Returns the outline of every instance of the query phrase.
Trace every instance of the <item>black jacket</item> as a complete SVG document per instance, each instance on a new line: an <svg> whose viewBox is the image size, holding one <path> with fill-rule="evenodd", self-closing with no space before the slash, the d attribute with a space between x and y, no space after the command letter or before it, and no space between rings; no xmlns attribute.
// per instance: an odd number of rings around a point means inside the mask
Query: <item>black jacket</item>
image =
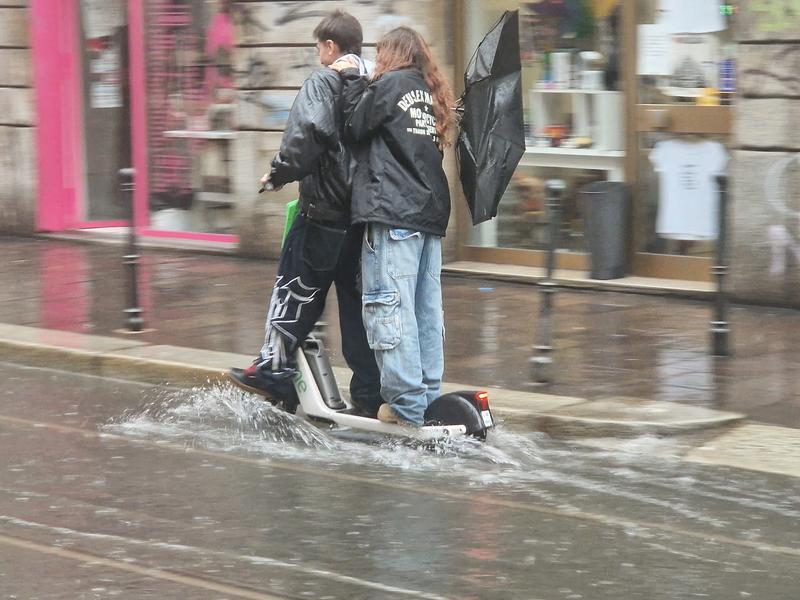
<svg viewBox="0 0 800 600"><path fill-rule="evenodd" d="M352 155L341 141L342 114L341 109L343 84L339 74L332 69L324 68L316 71L307 78L297 95L291 109L284 132L280 149L271 164L270 180L277 188L293 181L300 181L299 192L300 210L313 220L325 222L348 222L350 215L350 202L352 175L354 168Z"/></svg>
<svg viewBox="0 0 800 600"><path fill-rule="evenodd" d="M438 145L430 91L421 73L415 69L405 69L386 73L371 84L359 76L356 69L346 69L341 73L345 83L343 111L345 116L344 137L346 142L356 144L357 167L354 177L351 209L353 222L371 222L444 236L450 213L450 201L448 184L442 165L442 153Z"/></svg>

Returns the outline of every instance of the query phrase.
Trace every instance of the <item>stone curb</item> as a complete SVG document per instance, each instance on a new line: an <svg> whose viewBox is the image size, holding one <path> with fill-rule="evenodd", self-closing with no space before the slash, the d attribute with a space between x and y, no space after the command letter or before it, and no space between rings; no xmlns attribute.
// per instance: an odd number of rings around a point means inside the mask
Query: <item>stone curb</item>
<svg viewBox="0 0 800 600"><path fill-rule="evenodd" d="M0 324L0 360L34 366L72 370L100 376L187 387L227 381L226 372L230 366L248 364L250 357L237 354L145 343L135 340L79 334L27 327ZM497 388L483 387L489 392L493 411L498 420L515 427L541 430L555 436L610 437L633 437L641 435L672 435L727 426L745 419L743 415L693 407L674 403L625 398L589 401L582 398L533 393ZM341 388L349 379L349 369L334 367L334 373ZM443 390L476 389L471 385L443 383ZM184 356L192 356L194 361L191 365L178 360Z"/></svg>
<svg viewBox="0 0 800 600"><path fill-rule="evenodd" d="M723 427L743 421L745 416L737 414L729 414L704 419L684 420L671 423L663 423L643 421L628 421L560 415L539 414L533 417L533 424L535 429L543 431L555 437L634 437L646 435L661 436L671 436L692 433L699 431Z"/></svg>
<svg viewBox="0 0 800 600"><path fill-rule="evenodd" d="M613 280L597 280L586 277L577 277L571 272L556 270L553 279L557 287L568 290L627 293L631 294L666 296L685 299L709 301L714 292L710 285L684 282L676 284L669 281L631 277ZM482 263L471 263L467 261L456 261L442 266L442 273L452 277L536 285L545 280L545 274L541 268L533 267L518 267L510 268L506 265L498 265Z"/></svg>

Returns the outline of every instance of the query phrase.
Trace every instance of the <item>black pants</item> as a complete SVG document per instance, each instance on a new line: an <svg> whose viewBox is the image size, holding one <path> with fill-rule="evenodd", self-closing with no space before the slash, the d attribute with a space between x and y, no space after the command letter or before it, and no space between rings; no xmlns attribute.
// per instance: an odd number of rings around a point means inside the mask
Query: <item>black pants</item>
<svg viewBox="0 0 800 600"><path fill-rule="evenodd" d="M276 371L291 365L296 349L310 333L322 314L331 284L336 284L343 355L353 374L350 384L350 394L355 405L374 413L380 404L380 375L372 349L368 345L362 319L360 280L360 258L363 227L344 224L328 225L311 220L301 214L296 219L287 236L281 253L277 276L268 311L264 346L261 351L262 367Z"/></svg>

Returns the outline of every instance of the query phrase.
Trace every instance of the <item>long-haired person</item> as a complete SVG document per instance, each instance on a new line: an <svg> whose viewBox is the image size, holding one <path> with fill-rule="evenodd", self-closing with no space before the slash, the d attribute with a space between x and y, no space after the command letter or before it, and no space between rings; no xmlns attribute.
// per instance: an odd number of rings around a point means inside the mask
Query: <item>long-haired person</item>
<svg viewBox="0 0 800 600"><path fill-rule="evenodd" d="M378 43L375 69L371 79L364 78L346 59L333 64L344 78L344 139L356 144L358 164L354 178L351 211L353 223L366 223L362 252L362 296L364 324L381 372L381 405L377 417L383 421L422 425L426 408L439 394L444 367L443 346L444 331L441 282L441 243L450 215L450 200L447 180L442 166L443 150L450 144L454 122L453 93L420 33L402 26L389 32Z"/></svg>

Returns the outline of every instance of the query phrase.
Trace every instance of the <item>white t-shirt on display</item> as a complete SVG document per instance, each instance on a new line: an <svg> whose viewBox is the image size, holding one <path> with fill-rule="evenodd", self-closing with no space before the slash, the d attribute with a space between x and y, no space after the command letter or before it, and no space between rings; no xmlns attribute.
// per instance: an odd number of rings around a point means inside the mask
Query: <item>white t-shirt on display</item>
<svg viewBox="0 0 800 600"><path fill-rule="evenodd" d="M716 239L718 232L718 187L714 177L723 174L728 161L728 155L723 145L714 141L691 142L674 139L657 143L650 154L650 159L659 175L659 200L655 233L664 238L686 240Z"/></svg>
<svg viewBox="0 0 800 600"><path fill-rule="evenodd" d="M661 14L659 22L665 26L671 34L687 33L707 33L725 30L728 26L722 13L719 0L660 0L659 7Z"/></svg>

